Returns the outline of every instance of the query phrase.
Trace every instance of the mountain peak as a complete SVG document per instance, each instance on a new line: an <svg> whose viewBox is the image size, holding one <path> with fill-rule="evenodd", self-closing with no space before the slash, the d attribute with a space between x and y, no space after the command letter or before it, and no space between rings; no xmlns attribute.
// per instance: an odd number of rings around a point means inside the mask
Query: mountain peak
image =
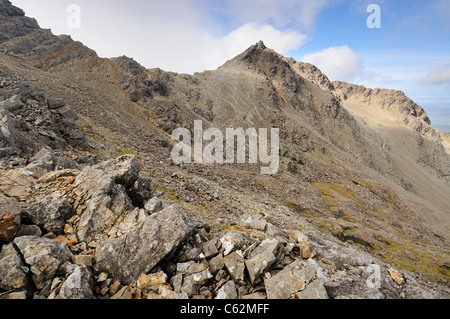
<svg viewBox="0 0 450 319"><path fill-rule="evenodd" d="M261 40L255 44L255 47L263 50L267 48L266 47L263 41Z"/></svg>
<svg viewBox="0 0 450 319"><path fill-rule="evenodd" d="M17 16L25 16L25 12L21 9L17 7L14 6L10 1L6 0L0 0L0 18L4 18L6 16L12 17Z"/></svg>

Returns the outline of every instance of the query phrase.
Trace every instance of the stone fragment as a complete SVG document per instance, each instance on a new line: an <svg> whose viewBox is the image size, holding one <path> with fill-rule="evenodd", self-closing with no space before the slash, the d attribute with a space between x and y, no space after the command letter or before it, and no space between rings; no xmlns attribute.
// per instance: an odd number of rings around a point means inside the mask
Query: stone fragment
<svg viewBox="0 0 450 319"><path fill-rule="evenodd" d="M218 239L213 239L203 244L203 248L202 246L204 256L208 259L217 255L219 252L217 248Z"/></svg>
<svg viewBox="0 0 450 319"><path fill-rule="evenodd" d="M133 299L133 298L130 287L128 286L123 286L118 292L113 295L110 299L117 300L115 299L125 300L129 300Z"/></svg>
<svg viewBox="0 0 450 319"><path fill-rule="evenodd" d="M27 299L27 295L25 291L20 291L22 292L15 292L4 294L0 294L0 300L23 300Z"/></svg>
<svg viewBox="0 0 450 319"><path fill-rule="evenodd" d="M238 231L233 229L223 236L220 240L222 247L224 250L223 254L226 256L232 252L236 250L244 249L248 246L250 245L251 241L249 235L246 233Z"/></svg>
<svg viewBox="0 0 450 319"><path fill-rule="evenodd" d="M154 197L151 199L145 204L144 209L150 214L152 214L162 210L163 208L163 204L161 200L157 197Z"/></svg>
<svg viewBox="0 0 450 319"><path fill-rule="evenodd" d="M75 213L75 212L72 206L66 198L60 194L56 193L52 193L36 203L29 208L24 215L24 218L32 223L43 227L46 231L51 232L57 235L62 235L64 232L64 228L67 220L71 218Z"/></svg>
<svg viewBox="0 0 450 319"><path fill-rule="evenodd" d="M25 288L28 284L28 278L27 274L29 271L28 267L23 262L21 257L14 247L12 243L3 246L0 254L0 288L7 291Z"/></svg>
<svg viewBox="0 0 450 319"><path fill-rule="evenodd" d="M94 258L92 255L76 255L72 256L72 262L77 265L81 266L92 267Z"/></svg>
<svg viewBox="0 0 450 319"><path fill-rule="evenodd" d="M163 271L156 273L147 275L143 275L138 278L137 283L137 287L141 289L145 289L150 286L154 286L156 285L158 286L167 284L168 276Z"/></svg>
<svg viewBox="0 0 450 319"><path fill-rule="evenodd" d="M59 294L56 299L95 299L93 292L93 284L94 280L90 269L85 266L78 266L75 270L65 281L61 287Z"/></svg>
<svg viewBox="0 0 450 319"><path fill-rule="evenodd" d="M314 249L313 245L310 243L306 241L303 241L299 243L301 256L303 259L307 259L311 258L315 256Z"/></svg>
<svg viewBox="0 0 450 319"><path fill-rule="evenodd" d="M318 279L319 280L315 280L308 285L306 287L304 290L294 293L292 297L294 299L308 299L312 300L321 299L329 299L327 292L325 288L322 280Z"/></svg>
<svg viewBox="0 0 450 319"><path fill-rule="evenodd" d="M295 230L288 230L287 233L289 240L295 243L307 242L308 241L308 237L299 231Z"/></svg>
<svg viewBox="0 0 450 319"><path fill-rule="evenodd" d="M261 231L265 231L267 223L267 221L262 215L258 215L244 214L241 218L240 220L243 227L257 230Z"/></svg>
<svg viewBox="0 0 450 319"><path fill-rule="evenodd" d="M210 260L209 263L210 269L211 271L214 275L225 266L224 261L223 255L221 254L218 255Z"/></svg>
<svg viewBox="0 0 450 319"><path fill-rule="evenodd" d="M219 290L215 299L226 299L233 300L238 299L237 291L236 290L236 286L234 281L230 280L222 286Z"/></svg>
<svg viewBox="0 0 450 319"><path fill-rule="evenodd" d="M245 285L245 261L241 251L237 251L229 255L224 258L224 262L225 266L235 283L241 285Z"/></svg>
<svg viewBox="0 0 450 319"><path fill-rule="evenodd" d="M395 282L399 285L402 285L406 283L405 278L401 275L399 271L393 268L389 268L388 271L389 274L392 279Z"/></svg>
<svg viewBox="0 0 450 319"><path fill-rule="evenodd" d="M159 292L160 298L165 299L177 300L178 299L189 299L189 298L188 294L181 292L183 293L177 293L169 289L165 286L161 286L159 290Z"/></svg>
<svg viewBox="0 0 450 319"><path fill-rule="evenodd" d="M276 257L273 253L269 251L264 252L260 253L245 261L245 263L249 276L250 284L254 285L257 281L272 265L276 261Z"/></svg>
<svg viewBox="0 0 450 319"><path fill-rule="evenodd" d="M33 236L25 236L21 237L15 238L14 242L19 249L26 263L30 266L30 270L32 274L32 279L38 289L42 289L45 285L46 281L52 279L60 267L63 263L70 260L73 255L67 245L62 244L55 240L45 238L41 238Z"/></svg>
<svg viewBox="0 0 450 319"><path fill-rule="evenodd" d="M106 272L115 280L119 280L124 283L128 284L138 279L141 274L147 273L165 257L177 248L185 240L191 235L197 226L185 213L175 206L171 206L159 212L148 217L143 225L138 228L131 231L123 236L103 242L96 250L96 259L95 269L97 273Z"/></svg>
<svg viewBox="0 0 450 319"><path fill-rule="evenodd" d="M308 284L316 277L316 269L312 264L306 261L297 260L286 267L276 275L268 279L265 279L265 286L268 299L289 299L296 293L305 289Z"/></svg>
<svg viewBox="0 0 450 319"><path fill-rule="evenodd" d="M0 194L0 244L3 242L7 243L11 242L19 231L21 227L22 219L21 209L18 201L14 198L10 198Z"/></svg>

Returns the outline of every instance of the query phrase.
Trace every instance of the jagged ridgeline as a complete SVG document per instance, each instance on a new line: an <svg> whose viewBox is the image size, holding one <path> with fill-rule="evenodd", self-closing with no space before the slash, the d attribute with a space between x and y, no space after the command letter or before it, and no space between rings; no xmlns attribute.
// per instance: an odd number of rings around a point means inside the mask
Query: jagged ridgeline
<svg viewBox="0 0 450 319"><path fill-rule="evenodd" d="M434 128L424 110L399 91L371 88L331 81L315 67L280 55L259 42L216 70L187 75L146 68L129 57L99 58L94 51L67 36L55 36L8 1L0 1L0 298L64 298L164 299L185 298L206 299L321 298L448 298L450 213L450 141L448 135ZM175 165L170 153L178 141L172 140L172 131L184 127L194 135L194 121L202 121L203 129L252 128L279 128L279 169L276 174L261 175L260 164L195 163Z"/></svg>

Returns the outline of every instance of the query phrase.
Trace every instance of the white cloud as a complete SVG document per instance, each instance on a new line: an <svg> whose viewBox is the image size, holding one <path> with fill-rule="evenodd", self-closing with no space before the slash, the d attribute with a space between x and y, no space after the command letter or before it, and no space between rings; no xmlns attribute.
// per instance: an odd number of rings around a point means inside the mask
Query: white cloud
<svg viewBox="0 0 450 319"><path fill-rule="evenodd" d="M317 0L313 1L309 0L248 0L244 1L240 0L226 0L230 16L232 16L235 22L239 24L250 22L256 22L262 24L271 23L278 28L284 28L288 26L293 26L301 28L308 29L314 25L317 15L331 2L336 0Z"/></svg>
<svg viewBox="0 0 450 319"><path fill-rule="evenodd" d="M339 80L342 81L351 81L363 73L363 68L362 62L358 55L350 48L346 45L338 47L331 47L315 53L304 56L301 60L312 64L319 68L322 72L328 76L331 81Z"/></svg>
<svg viewBox="0 0 450 319"><path fill-rule="evenodd" d="M36 18L42 27L49 28L56 34L70 34L73 39L80 41L97 52L101 57L114 57L124 55L131 57L149 69L157 67L165 70L183 73L201 72L206 69L215 69L261 39L267 46L282 54L299 48L306 40L306 35L299 31L277 26L266 22L271 19L278 22L282 21L283 15L299 3L304 9L302 14L316 12L327 0L319 0L309 8L306 0L283 0L289 6L274 10L279 2L264 0L258 6L260 0L251 0L243 4L242 12L240 8L232 4L228 7L219 6L221 10L225 10L224 16L211 14L212 7L217 4L206 0L183 0L165 1L131 0L127 1L112 0L107 3L85 0L77 0L81 10L81 29L69 29L66 24L67 16L66 8L73 0L39 0L12 0L15 4L25 9L27 15ZM224 28L227 20L241 12L241 22L231 28ZM290 12L291 18L284 20L292 22L297 13ZM259 8L263 10L256 15L251 13ZM313 23L313 15L309 23Z"/></svg>
<svg viewBox="0 0 450 319"><path fill-rule="evenodd" d="M450 65L447 65L443 67L435 70L434 70L429 73L425 79L425 83L431 84L435 84L450 83Z"/></svg>

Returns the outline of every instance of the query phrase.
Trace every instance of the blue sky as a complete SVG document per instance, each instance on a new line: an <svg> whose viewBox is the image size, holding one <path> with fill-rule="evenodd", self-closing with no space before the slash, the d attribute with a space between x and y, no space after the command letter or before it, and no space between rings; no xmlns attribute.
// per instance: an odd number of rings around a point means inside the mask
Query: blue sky
<svg viewBox="0 0 450 319"><path fill-rule="evenodd" d="M148 68L159 67L165 70L186 73L215 69L259 40L263 40L267 46L286 56L314 63L333 80L340 80L372 87L399 89L424 107L429 106L450 108L450 0L275 0L168 0L164 1L148 0L39 0L11 0L13 4L23 8L28 16L36 17L42 27L51 29L55 34L68 34L95 50L100 56L109 57L124 55L132 57ZM381 29L370 29L367 25L367 19L371 13L366 10L369 4L376 4L380 7ZM79 25L68 24L68 19L73 17L74 11L67 11L69 4L76 4L80 10Z"/></svg>

